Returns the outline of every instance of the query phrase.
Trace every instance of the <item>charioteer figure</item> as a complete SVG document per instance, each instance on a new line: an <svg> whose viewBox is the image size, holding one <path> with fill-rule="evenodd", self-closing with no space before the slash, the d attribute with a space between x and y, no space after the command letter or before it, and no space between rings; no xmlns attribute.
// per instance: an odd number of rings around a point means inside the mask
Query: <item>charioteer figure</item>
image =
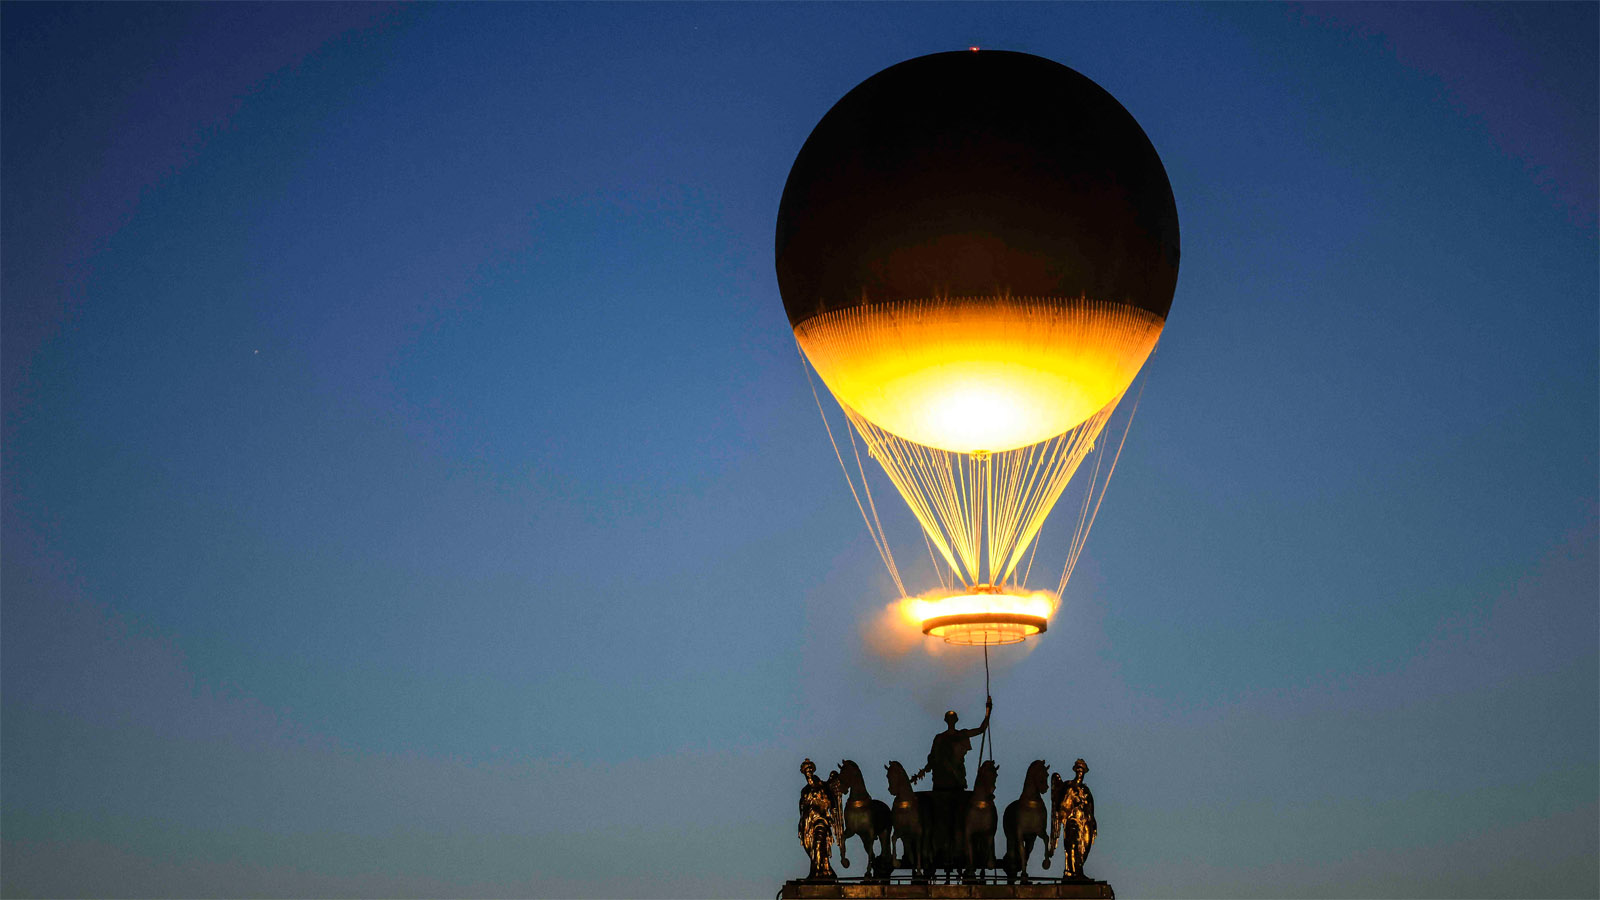
<svg viewBox="0 0 1600 900"><path fill-rule="evenodd" d="M964 791L968 789L964 760L971 747L970 739L984 733L987 729L992 711L992 697L986 697L985 716L979 727L972 729L961 729L956 727L959 717L954 710L945 712L946 729L934 737L927 759L927 764L910 779L915 783L928 773L932 772L932 790L937 791Z"/></svg>

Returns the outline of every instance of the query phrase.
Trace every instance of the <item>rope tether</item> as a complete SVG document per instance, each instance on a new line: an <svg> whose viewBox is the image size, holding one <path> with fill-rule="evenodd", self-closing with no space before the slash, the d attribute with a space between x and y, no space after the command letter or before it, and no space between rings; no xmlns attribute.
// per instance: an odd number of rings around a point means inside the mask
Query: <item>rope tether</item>
<svg viewBox="0 0 1600 900"><path fill-rule="evenodd" d="M993 761L992 721L980 737L980 753L979 757L980 763L985 757L985 751L987 747L989 760ZM985 672L986 721L991 718L992 710L987 707L991 698L990 687L990 673L988 655L988 645L984 643L983 648Z"/></svg>
<svg viewBox="0 0 1600 900"><path fill-rule="evenodd" d="M991 701L992 697L990 689L990 678L988 652L988 645L984 644L985 680L986 706ZM990 727L986 733L988 740L989 761L993 761L992 721ZM986 709L986 719L992 714L992 709Z"/></svg>

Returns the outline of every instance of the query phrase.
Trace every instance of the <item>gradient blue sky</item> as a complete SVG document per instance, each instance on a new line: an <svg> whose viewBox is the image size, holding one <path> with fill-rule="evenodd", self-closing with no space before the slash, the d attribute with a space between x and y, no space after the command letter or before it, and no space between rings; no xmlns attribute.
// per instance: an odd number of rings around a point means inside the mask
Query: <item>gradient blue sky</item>
<svg viewBox="0 0 1600 900"><path fill-rule="evenodd" d="M1088 868L1127 896L1596 896L1600 833L1600 588L1598 581L1597 5L580 5L6 5L0 12L4 440L0 890L7 896L767 896L806 865L793 833L800 758L859 760L872 783L885 760L919 761L945 707L980 713L983 676L970 655L882 657L865 649L860 628L893 594L836 467L790 338L772 274L772 223L788 166L814 123L850 86L902 58L974 44L1048 55L1098 80L1138 118L1167 163L1183 225L1178 295L1118 472L1057 623L1027 651L996 654L994 725L1005 800L1030 759L1089 759L1102 832ZM897 511L905 557L923 552Z"/></svg>

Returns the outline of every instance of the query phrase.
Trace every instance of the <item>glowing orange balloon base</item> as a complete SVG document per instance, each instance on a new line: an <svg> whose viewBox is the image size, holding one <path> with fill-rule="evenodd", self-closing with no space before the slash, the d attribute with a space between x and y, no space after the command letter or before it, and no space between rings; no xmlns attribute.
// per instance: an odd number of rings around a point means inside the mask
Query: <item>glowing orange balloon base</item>
<svg viewBox="0 0 1600 900"><path fill-rule="evenodd" d="M952 644L975 645L995 645L1017 643L1047 630L1049 618L1056 606L1055 600L1049 593L1012 594L990 585L978 585L966 592L942 597L921 598L912 601L911 615L919 621L922 632Z"/></svg>

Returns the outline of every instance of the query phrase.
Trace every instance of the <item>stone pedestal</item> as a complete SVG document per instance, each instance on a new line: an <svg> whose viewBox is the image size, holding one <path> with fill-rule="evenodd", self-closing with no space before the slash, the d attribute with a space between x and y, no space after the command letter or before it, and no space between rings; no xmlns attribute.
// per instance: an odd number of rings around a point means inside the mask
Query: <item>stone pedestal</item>
<svg viewBox="0 0 1600 900"><path fill-rule="evenodd" d="M1108 882L1087 880L1049 881L1037 880L1030 884L989 883L985 884L930 884L841 881L830 883L812 883L801 880L792 880L785 883L779 895L780 900L1022 900L1114 900L1114 892Z"/></svg>

